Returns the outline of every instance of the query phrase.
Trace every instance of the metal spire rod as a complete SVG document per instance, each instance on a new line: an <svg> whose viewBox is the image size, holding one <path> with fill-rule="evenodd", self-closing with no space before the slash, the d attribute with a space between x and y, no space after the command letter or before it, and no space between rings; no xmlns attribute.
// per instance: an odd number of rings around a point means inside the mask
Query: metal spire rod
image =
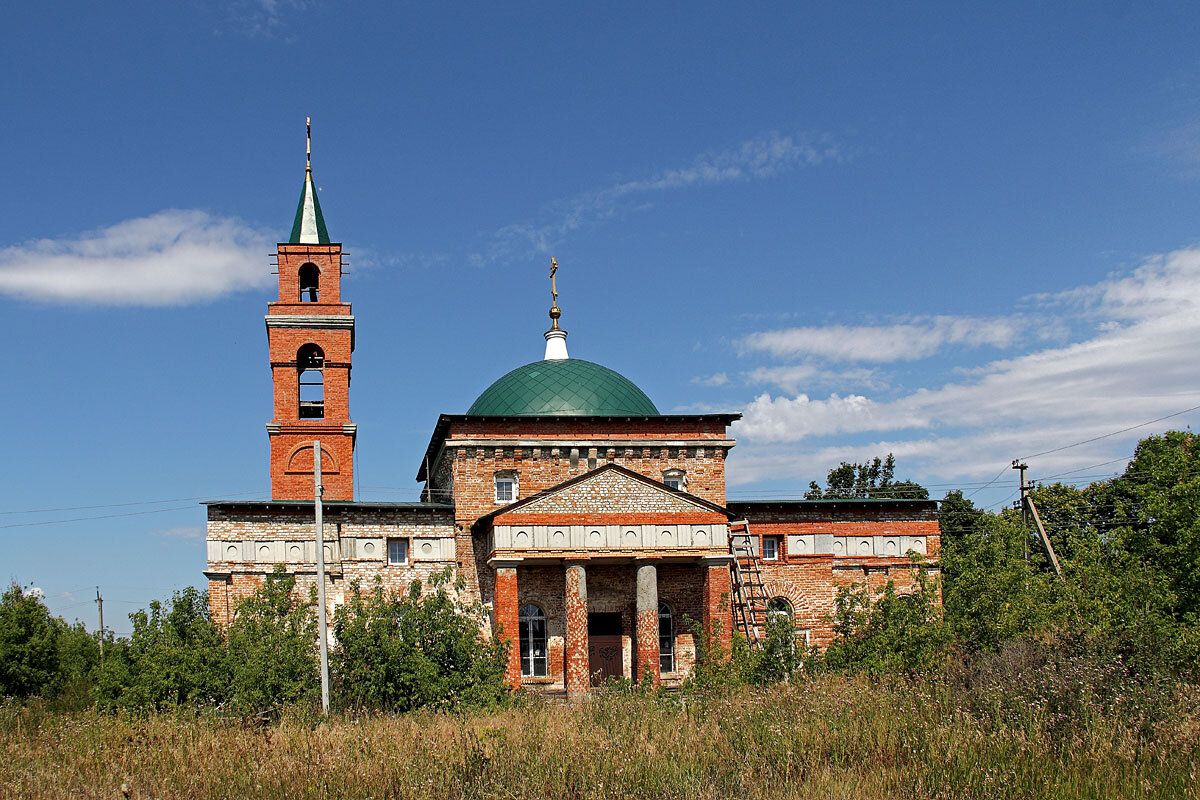
<svg viewBox="0 0 1200 800"><path fill-rule="evenodd" d="M552 306L549 315L552 320L552 330L558 330L559 326L558 321L561 315L561 312L557 305L556 273L559 269L556 260L553 256L551 262L551 267L549 275L552 286Z"/></svg>
<svg viewBox="0 0 1200 800"><path fill-rule="evenodd" d="M306 116L306 174L311 175L312 168L311 167L311 118Z"/></svg>

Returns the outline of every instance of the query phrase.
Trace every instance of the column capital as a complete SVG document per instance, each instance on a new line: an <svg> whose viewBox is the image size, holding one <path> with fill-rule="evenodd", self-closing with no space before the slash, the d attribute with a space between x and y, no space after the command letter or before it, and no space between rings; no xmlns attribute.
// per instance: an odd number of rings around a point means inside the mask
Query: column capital
<svg viewBox="0 0 1200 800"><path fill-rule="evenodd" d="M517 557L515 558L493 558L488 560L487 564L494 570L505 568L511 568L515 569L523 559Z"/></svg>
<svg viewBox="0 0 1200 800"><path fill-rule="evenodd" d="M588 566L590 559L589 557L568 557L563 558L562 562L565 567L571 567L575 566L584 567Z"/></svg>
<svg viewBox="0 0 1200 800"><path fill-rule="evenodd" d="M727 565L731 563L733 559L733 555L729 553L705 555L698 557L698 562L705 566L713 567Z"/></svg>

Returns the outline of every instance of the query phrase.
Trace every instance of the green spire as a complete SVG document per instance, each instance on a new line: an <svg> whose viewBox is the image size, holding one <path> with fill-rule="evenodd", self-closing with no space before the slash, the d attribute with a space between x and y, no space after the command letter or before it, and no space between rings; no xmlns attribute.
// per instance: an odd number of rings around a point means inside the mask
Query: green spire
<svg viewBox="0 0 1200 800"><path fill-rule="evenodd" d="M312 178L311 155L311 119L306 117L306 175L292 230L289 239L289 243L310 243L329 244L330 240Z"/></svg>
<svg viewBox="0 0 1200 800"><path fill-rule="evenodd" d="M289 243L310 243L329 244L330 240L317 195L312 179L310 170L306 176L294 222L289 239Z"/></svg>

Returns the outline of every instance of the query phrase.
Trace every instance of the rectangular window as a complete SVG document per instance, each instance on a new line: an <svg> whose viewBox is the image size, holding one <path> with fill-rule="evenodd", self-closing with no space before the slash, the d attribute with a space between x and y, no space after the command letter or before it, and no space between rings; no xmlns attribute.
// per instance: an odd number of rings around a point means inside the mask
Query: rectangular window
<svg viewBox="0 0 1200 800"><path fill-rule="evenodd" d="M388 538L387 545L388 563L392 565L400 565L407 564L408 560L408 540L403 538Z"/></svg>
<svg viewBox="0 0 1200 800"><path fill-rule="evenodd" d="M773 561L779 558L781 547L781 542L780 537L774 536L764 536L762 540L762 556L763 560Z"/></svg>
<svg viewBox="0 0 1200 800"><path fill-rule="evenodd" d="M548 664L546 648L546 619L540 615L535 618L522 619L520 623L521 633L520 637L521 665L522 676L529 677L545 677L548 673Z"/></svg>
<svg viewBox="0 0 1200 800"><path fill-rule="evenodd" d="M508 503L513 501L514 497L514 481L509 478L497 478L495 484L495 496L496 502Z"/></svg>
<svg viewBox="0 0 1200 800"><path fill-rule="evenodd" d="M681 481L678 477L669 477L664 479L664 483L667 487L678 490L682 490Z"/></svg>

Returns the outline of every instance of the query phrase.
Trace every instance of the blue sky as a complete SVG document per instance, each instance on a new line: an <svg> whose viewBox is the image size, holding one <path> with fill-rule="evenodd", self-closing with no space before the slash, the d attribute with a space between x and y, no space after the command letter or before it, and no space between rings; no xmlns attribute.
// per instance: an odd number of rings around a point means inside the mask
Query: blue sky
<svg viewBox="0 0 1200 800"><path fill-rule="evenodd" d="M106 593L106 620L126 633L128 611L203 577L202 497L266 497L270 387L262 315L273 290L267 253L289 229L303 175L304 116L313 117L314 169L329 230L351 255L344 291L359 320L351 412L358 425L362 498L414 498L416 465L438 412L462 412L495 377L542 354L549 255L558 257L560 297L572 355L612 366L640 384L663 411L742 410L729 476L732 497L793 496L839 461L895 451L901 473L943 490L964 485L985 505L1007 502L1015 487L1007 462L1200 406L1194 359L1200 291L1200 55L1193 46L1200 10L1186 4L929 4L918 10L863 4L604 4L415 5L241 0L235 3L27 4L8 10L2 64L4 211L0 216L0 322L9 343L2 501L3 577L42 587L55 611L92 621L94 584ZM1033 478L1085 479L1118 471L1139 436L1198 421L1194 412L1029 460Z"/></svg>

